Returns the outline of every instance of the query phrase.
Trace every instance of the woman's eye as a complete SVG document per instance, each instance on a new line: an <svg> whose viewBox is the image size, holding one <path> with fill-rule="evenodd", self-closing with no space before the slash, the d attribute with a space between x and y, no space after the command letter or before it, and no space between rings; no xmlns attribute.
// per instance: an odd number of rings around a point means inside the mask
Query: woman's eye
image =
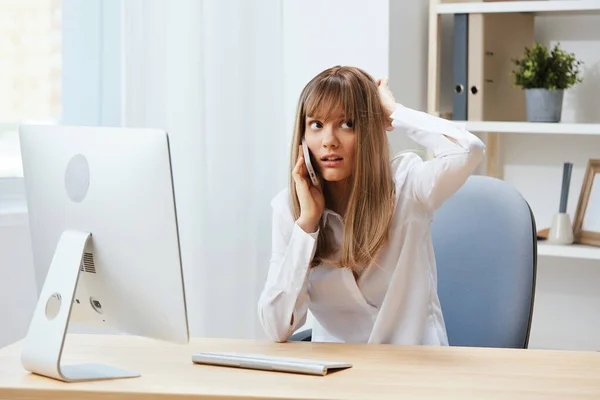
<svg viewBox="0 0 600 400"><path fill-rule="evenodd" d="M342 128L347 129L352 129L353 127L353 122L351 121L347 121L343 123L342 124Z"/></svg>
<svg viewBox="0 0 600 400"><path fill-rule="evenodd" d="M311 130L312 129L318 129L322 128L322 124L321 123L317 121L314 121L310 123Z"/></svg>

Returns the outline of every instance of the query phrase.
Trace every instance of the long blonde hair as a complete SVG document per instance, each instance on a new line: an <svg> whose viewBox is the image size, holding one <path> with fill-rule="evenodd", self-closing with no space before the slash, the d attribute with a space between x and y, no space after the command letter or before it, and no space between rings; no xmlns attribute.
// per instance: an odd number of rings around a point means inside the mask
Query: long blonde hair
<svg viewBox="0 0 600 400"><path fill-rule="evenodd" d="M333 253L339 248L334 247L332 232L324 227L322 222L315 255L311 267L326 261L338 267L359 271L371 264L378 252L387 242L389 229L394 209L394 185L392 180L386 126L387 117L381 103L376 83L371 76L356 67L336 66L322 72L312 79L303 90L299 100L291 149L290 172L296 163L300 144L305 131L307 115L319 115L326 119L334 112L340 109L344 111L346 120L352 121L356 139L353 173L350 177L350 192L344 219L343 237L338 260L332 260ZM300 206L292 177L290 183L291 200L294 219L300 216Z"/></svg>

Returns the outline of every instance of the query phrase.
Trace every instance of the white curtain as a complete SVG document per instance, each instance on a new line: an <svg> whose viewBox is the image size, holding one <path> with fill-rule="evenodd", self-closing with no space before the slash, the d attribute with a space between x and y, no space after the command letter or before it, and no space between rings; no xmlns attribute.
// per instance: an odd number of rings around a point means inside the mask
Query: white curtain
<svg viewBox="0 0 600 400"><path fill-rule="evenodd" d="M248 1L244 0L130 0L123 2L124 80L124 124L128 126L162 128L170 132L172 159L191 332L193 336L232 337L263 337L256 315L256 303L268 269L271 243L271 197L286 185L289 133L285 130L281 25L281 0Z"/></svg>

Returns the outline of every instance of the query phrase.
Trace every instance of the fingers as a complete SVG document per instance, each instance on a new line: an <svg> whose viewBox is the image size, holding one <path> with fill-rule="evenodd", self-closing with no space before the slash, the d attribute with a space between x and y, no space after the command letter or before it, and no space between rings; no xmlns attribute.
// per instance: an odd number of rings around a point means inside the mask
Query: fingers
<svg viewBox="0 0 600 400"><path fill-rule="evenodd" d="M309 188L312 198L315 199L322 198L323 196L322 188L319 185L318 187L313 185Z"/></svg>
<svg viewBox="0 0 600 400"><path fill-rule="evenodd" d="M302 178L303 157L300 157L297 162L292 172L294 179L298 178Z"/></svg>
<svg viewBox="0 0 600 400"><path fill-rule="evenodd" d="M377 79L377 86L380 87L385 87L389 86L389 78L385 77L383 78L381 78Z"/></svg>
<svg viewBox="0 0 600 400"><path fill-rule="evenodd" d="M297 189L304 190L308 189L308 184L305 177L306 171L302 154L300 154L297 162L292 172L292 176L297 187Z"/></svg>
<svg viewBox="0 0 600 400"><path fill-rule="evenodd" d="M296 172L301 176L305 176L307 172L305 166L303 153L302 148L300 145L300 150L298 154L298 157L297 162L294 168L293 173Z"/></svg>

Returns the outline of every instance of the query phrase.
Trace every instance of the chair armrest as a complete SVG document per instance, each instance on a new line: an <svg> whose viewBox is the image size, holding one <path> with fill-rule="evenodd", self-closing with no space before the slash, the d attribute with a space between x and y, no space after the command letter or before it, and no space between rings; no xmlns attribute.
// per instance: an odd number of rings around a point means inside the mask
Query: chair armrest
<svg viewBox="0 0 600 400"><path fill-rule="evenodd" d="M311 341L312 335L312 329L305 329L307 330L300 331L293 334L288 341L296 342L299 341Z"/></svg>

